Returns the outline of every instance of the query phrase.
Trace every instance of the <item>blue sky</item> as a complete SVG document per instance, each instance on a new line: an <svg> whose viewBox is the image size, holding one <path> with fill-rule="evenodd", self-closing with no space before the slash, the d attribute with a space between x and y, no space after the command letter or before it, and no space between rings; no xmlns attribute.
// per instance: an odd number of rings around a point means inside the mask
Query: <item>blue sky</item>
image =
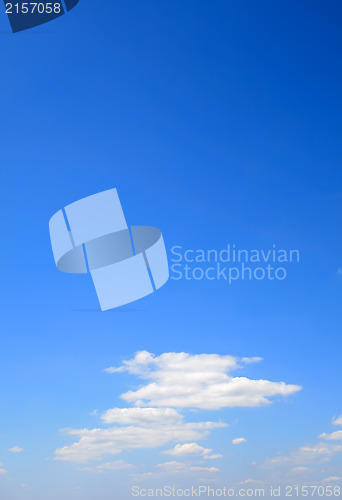
<svg viewBox="0 0 342 500"><path fill-rule="evenodd" d="M146 484L197 482L188 467L213 467L220 470L208 476L219 485L255 479L265 483L283 478L292 483L294 467L304 467L300 481L341 478L340 435L317 437L340 430L331 420L342 413L340 380L342 259L341 88L341 6L338 1L286 2L262 1L112 2L83 0L67 15L42 27L13 35L3 9L0 18L1 56L1 208L3 216L2 275L2 334L0 356L2 434L0 452L0 493L5 500L53 499L131 498L132 474L152 473ZM88 277L59 274L54 265L48 233L48 220L60 208L83 197L116 186L129 225L154 225L162 230L169 255L174 244L187 249L219 249L231 244L248 249L300 249L300 263L288 265L285 281L238 281L230 285L223 281L170 280L159 292L118 310L100 313L93 285ZM199 438L195 443L224 457L206 460L201 455L162 455L181 442L124 451L97 461L95 465L122 460L135 467L93 474L76 463L54 459L55 451L78 441L80 437L61 434L60 429L108 428L100 416L111 408L134 408L119 396L151 382L126 371L109 374L104 369L120 366L141 350L159 357L166 353L211 354L241 358L261 357L263 361L243 365L228 375L300 386L302 390L269 398L272 404L254 407L178 408L186 422L222 422L228 425ZM326 462L301 456L303 446L316 447L319 442L335 447L322 452ZM159 473L158 464L173 461L188 464L185 472ZM242 445L232 445L233 438L245 437ZM24 450L16 454L7 450L15 446ZM225 374L217 368L218 379Z"/></svg>

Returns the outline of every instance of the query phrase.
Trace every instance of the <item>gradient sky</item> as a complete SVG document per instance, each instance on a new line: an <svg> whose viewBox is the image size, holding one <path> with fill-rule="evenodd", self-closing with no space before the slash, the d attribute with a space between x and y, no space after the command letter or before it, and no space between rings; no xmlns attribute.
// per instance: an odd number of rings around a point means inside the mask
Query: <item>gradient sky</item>
<svg viewBox="0 0 342 500"><path fill-rule="evenodd" d="M216 1L189 0L185 2L81 0L77 8L58 20L29 31L12 35L3 7L0 14L1 60L1 203L3 233L1 278L2 313L0 361L1 385L0 496L5 500L90 500L129 499L131 484L194 484L203 479L220 486L256 479L260 484L296 483L342 484L342 422L332 420L342 414L341 388L342 192L341 147L341 3L337 1ZM229 244L248 249L299 249L301 262L288 265L285 281L219 281L171 280L157 293L116 310L101 314L90 278L62 274L54 267L47 222L62 207L81 198L116 186L129 225L154 225L162 230L169 255L174 244L187 249L222 249ZM188 422L222 422L230 425L212 430L205 436L132 449L85 464L56 459L55 451L78 441L79 437L60 433L60 429L112 429L100 416L109 409L135 407L119 396L151 382L125 370L108 374L104 369L121 366L142 350L159 357L165 353L215 354L215 380L226 375L220 364L227 354L238 359L260 357L263 361L244 364L228 375L298 386L302 389L268 398L271 404L242 407L200 408L186 406L174 408ZM162 454L180 444L193 442L223 457L209 460L203 454L183 455ZM172 461L185 464L184 472L157 465ZM120 460L133 467L120 470L96 469L105 463L126 467ZM235 446L231 440L243 437L247 441ZM216 468L220 471L194 470L190 467ZM138 474L153 473L144 480Z"/></svg>

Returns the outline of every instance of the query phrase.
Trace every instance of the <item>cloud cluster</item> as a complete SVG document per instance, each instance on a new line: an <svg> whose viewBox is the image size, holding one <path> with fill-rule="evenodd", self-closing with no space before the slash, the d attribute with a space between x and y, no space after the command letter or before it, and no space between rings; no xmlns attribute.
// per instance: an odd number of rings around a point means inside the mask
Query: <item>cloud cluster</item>
<svg viewBox="0 0 342 500"><path fill-rule="evenodd" d="M329 461L335 455L342 452L342 445L326 443L319 442L319 443L312 445L302 446L296 449L286 456L278 456L267 460L267 463L273 465L284 465L288 464L292 466L298 464L311 464L325 462Z"/></svg>
<svg viewBox="0 0 342 500"><path fill-rule="evenodd" d="M305 465L313 465L328 462L335 456L342 453L342 443L338 443L342 440L342 432L341 430L330 433L323 433L318 436L322 441L317 442L317 443L299 447L291 452L290 454L283 456L277 456L266 460L267 465L287 465L296 466L291 470L297 472L310 470ZM339 417L332 420L333 425L342 425L342 418Z"/></svg>
<svg viewBox="0 0 342 500"><path fill-rule="evenodd" d="M184 408L209 409L213 410L230 407L256 407L270 404L270 398L277 396L288 396L302 389L297 385L289 385L284 382L273 382L266 380L252 380L245 377L234 377L229 374L251 363L259 362L262 358L238 358L226 355L209 354L193 355L186 353L167 353L157 356L145 351L140 351L132 359L124 361L122 366L107 368L107 373L114 373L126 371L149 382L135 391L128 391L121 396L125 401L139 407L149 406L164 408Z"/></svg>
<svg viewBox="0 0 342 500"><path fill-rule="evenodd" d="M71 445L55 450L55 459L79 463L85 463L91 460L99 460L108 455L115 455L120 453L124 450L128 450L140 448L157 448L173 441L183 442L201 439L214 429L226 427L225 423L208 421L200 422L185 422L183 416L174 409L142 408L116 408L106 411L101 417L105 422L121 424L110 428L84 429L65 429L64 433L70 436L77 436L79 440Z"/></svg>
<svg viewBox="0 0 342 500"><path fill-rule="evenodd" d="M232 377L231 372L260 361L261 358L239 358L227 355L209 354L192 355L187 353L167 353L157 356L146 351L141 351L118 367L107 368L105 372L112 373L128 372L147 382L136 390L127 392L120 397L134 406L127 408L114 408L107 410L100 415L102 423L111 427L88 429L67 429L63 431L68 437L77 437L77 441L55 451L55 459L74 463L85 464L91 461L98 461L125 451L141 448L159 448L172 442L178 444L164 453L176 457L194 456L201 459L216 459L222 457L211 449L200 446L197 441L205 437L211 430L226 427L226 423L209 421L187 422L180 409L209 409L213 410L229 407L255 407L270 404L270 398L277 396L287 396L301 390L299 386L265 380L252 380L245 377ZM190 471L215 471L214 467L199 467L178 462L169 462L160 465L159 470L173 467L179 471L185 467ZM120 467L124 464L118 461L95 466L95 472L102 472ZM235 444L242 442L240 437Z"/></svg>

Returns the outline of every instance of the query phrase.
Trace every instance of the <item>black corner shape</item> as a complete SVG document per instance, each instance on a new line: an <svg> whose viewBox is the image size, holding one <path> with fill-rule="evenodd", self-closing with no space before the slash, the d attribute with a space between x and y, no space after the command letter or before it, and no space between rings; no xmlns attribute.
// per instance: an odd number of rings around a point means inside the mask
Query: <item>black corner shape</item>
<svg viewBox="0 0 342 500"><path fill-rule="evenodd" d="M63 0L33 0L29 1L23 0L3 0L5 5L6 12L10 22L13 33L23 31L44 24L61 16L75 7L79 2L79 0L64 0L64 6L63 4Z"/></svg>

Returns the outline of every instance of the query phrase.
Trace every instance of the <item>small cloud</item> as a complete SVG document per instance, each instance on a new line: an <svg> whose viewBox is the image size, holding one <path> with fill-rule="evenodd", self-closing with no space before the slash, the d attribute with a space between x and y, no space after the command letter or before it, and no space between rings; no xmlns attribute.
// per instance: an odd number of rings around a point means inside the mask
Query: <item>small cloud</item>
<svg viewBox="0 0 342 500"><path fill-rule="evenodd" d="M342 452L342 445L340 444L320 442L314 445L302 446L292 451L289 455L281 456L277 456L271 459L266 459L266 465L296 465L301 466L301 464L322 463L329 461L336 455Z"/></svg>
<svg viewBox="0 0 342 500"><path fill-rule="evenodd" d="M259 357L253 357L249 358L247 357L243 357L241 361L245 364L249 364L258 363L263 361L263 358Z"/></svg>
<svg viewBox="0 0 342 500"><path fill-rule="evenodd" d="M133 467L133 465L129 464L122 460L116 460L118 461L111 462L107 462L96 466L92 466L84 467L79 470L95 473L104 473L112 471L116 471L128 469Z"/></svg>
<svg viewBox="0 0 342 500"><path fill-rule="evenodd" d="M151 472L147 472L143 473L137 473L128 475L133 479L131 480L133 480L138 482L151 479L151 478L155 478L159 477L159 475L155 473Z"/></svg>
<svg viewBox="0 0 342 500"><path fill-rule="evenodd" d="M8 449L8 451L12 453L21 453L23 450L24 449L18 446L15 446Z"/></svg>
<svg viewBox="0 0 342 500"><path fill-rule="evenodd" d="M322 439L330 441L333 440L338 441L342 441L342 430L338 430L340 431L336 431L330 434L328 433L322 433L319 437Z"/></svg>
<svg viewBox="0 0 342 500"><path fill-rule="evenodd" d="M254 479L250 478L243 481L238 484L244 485L245 484L261 483L261 481L259 480Z"/></svg>
<svg viewBox="0 0 342 500"><path fill-rule="evenodd" d="M337 482L342 481L342 477L336 476L333 476L329 477L322 479L322 482L328 483L333 482Z"/></svg>
<svg viewBox="0 0 342 500"><path fill-rule="evenodd" d="M335 417L332 422L334 424L332 425L342 426L342 415L338 416L340 417Z"/></svg>
<svg viewBox="0 0 342 500"><path fill-rule="evenodd" d="M304 472L310 470L308 467L304 467L303 465L303 467L299 466L300 467L295 467L291 469L291 471L297 473Z"/></svg>
<svg viewBox="0 0 342 500"><path fill-rule="evenodd" d="M96 469L103 472L106 471L121 470L131 468L134 466L121 460L117 461L111 462L107 462L103 464L97 466Z"/></svg>
<svg viewBox="0 0 342 500"><path fill-rule="evenodd" d="M177 474L177 473L202 472L200 473L207 472L211 473L215 472L219 472L220 469L213 467L204 467L188 465L189 464L173 461L172 462L168 462L156 465L158 466L156 467L163 469L165 472Z"/></svg>
<svg viewBox="0 0 342 500"><path fill-rule="evenodd" d="M212 449L202 447L196 443L186 443L184 444L178 444L172 449L168 450L162 453L172 456L181 457L181 456L198 455L205 459L215 459L222 458L222 454L212 454Z"/></svg>
<svg viewBox="0 0 342 500"><path fill-rule="evenodd" d="M94 409L91 413L90 411L90 416L97 416L98 412L98 409Z"/></svg>
<svg viewBox="0 0 342 500"><path fill-rule="evenodd" d="M3 475L7 474L7 470L5 470L5 469L1 467L3 465L1 464L0 463L0 476Z"/></svg>
<svg viewBox="0 0 342 500"><path fill-rule="evenodd" d="M246 439L242 437L240 438L236 438L232 440L232 444L237 445L239 445L246 442Z"/></svg>

